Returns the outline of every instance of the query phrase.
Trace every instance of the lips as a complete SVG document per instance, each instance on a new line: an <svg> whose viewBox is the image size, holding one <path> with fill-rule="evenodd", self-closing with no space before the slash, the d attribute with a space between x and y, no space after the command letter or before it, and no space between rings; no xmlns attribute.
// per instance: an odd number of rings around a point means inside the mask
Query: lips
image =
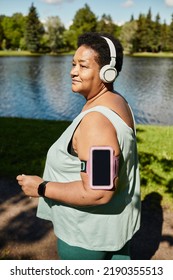
<svg viewBox="0 0 173 280"><path fill-rule="evenodd" d="M75 79L72 79L72 83L80 83L80 81Z"/></svg>

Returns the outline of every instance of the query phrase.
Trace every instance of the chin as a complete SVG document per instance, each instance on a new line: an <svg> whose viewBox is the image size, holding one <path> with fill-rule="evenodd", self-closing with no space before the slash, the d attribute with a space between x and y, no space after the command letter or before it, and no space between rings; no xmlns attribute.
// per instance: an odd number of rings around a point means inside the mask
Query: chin
<svg viewBox="0 0 173 280"><path fill-rule="evenodd" d="M73 84L72 83L72 87L71 87L73 92L80 92L80 88L76 86Z"/></svg>
<svg viewBox="0 0 173 280"><path fill-rule="evenodd" d="M72 91L75 93L79 92L78 91L72 87Z"/></svg>

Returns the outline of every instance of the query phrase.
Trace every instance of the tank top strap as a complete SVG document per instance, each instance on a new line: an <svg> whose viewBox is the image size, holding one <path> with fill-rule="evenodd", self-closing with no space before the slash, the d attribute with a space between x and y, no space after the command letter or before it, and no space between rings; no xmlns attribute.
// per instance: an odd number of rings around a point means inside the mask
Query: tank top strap
<svg viewBox="0 0 173 280"><path fill-rule="evenodd" d="M123 126L124 127L132 132L136 134L136 128L135 131L124 122L124 121L116 112L105 106L96 106L80 113L77 118L77 125L79 124L85 115L91 112L97 112L101 113L106 117L108 118L115 128L117 130L118 128ZM133 113L131 107L129 106L130 109L132 114L134 125L135 128L135 121Z"/></svg>

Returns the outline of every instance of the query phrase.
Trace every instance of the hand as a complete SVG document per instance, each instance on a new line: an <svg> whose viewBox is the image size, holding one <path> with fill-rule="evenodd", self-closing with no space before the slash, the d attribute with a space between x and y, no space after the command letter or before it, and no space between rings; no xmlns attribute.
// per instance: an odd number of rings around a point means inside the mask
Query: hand
<svg viewBox="0 0 173 280"><path fill-rule="evenodd" d="M26 175L22 174L24 175L19 175L15 178L18 180L18 184L22 187L21 188L25 194L26 195L30 197L39 197L38 192L38 188L39 184L43 182L43 179L38 176L34 176Z"/></svg>

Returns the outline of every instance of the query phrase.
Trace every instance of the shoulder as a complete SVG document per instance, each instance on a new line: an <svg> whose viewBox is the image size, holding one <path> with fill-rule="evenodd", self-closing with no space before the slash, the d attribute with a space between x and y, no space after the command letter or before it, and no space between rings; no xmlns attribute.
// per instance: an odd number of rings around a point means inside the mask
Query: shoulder
<svg viewBox="0 0 173 280"><path fill-rule="evenodd" d="M81 121L80 126L80 130L86 134L87 132L90 133L94 133L92 134L99 133L102 135L102 134L107 131L107 133L112 131L113 133L117 133L116 132L115 128L111 122L102 112L97 111L93 111L86 114Z"/></svg>
<svg viewBox="0 0 173 280"><path fill-rule="evenodd" d="M116 133L116 131L113 125L106 116L99 112L95 112L90 112L85 115L81 121L76 131L74 136L78 154L80 157L80 154L85 154L85 158L88 153L89 148L92 146L112 146L118 153L117 149L118 143Z"/></svg>
<svg viewBox="0 0 173 280"><path fill-rule="evenodd" d="M86 124L86 123L91 121L94 120L101 123L107 123L111 122L109 120L103 112L104 111L95 110L97 111L92 111L87 113L83 118L81 122L81 123Z"/></svg>

